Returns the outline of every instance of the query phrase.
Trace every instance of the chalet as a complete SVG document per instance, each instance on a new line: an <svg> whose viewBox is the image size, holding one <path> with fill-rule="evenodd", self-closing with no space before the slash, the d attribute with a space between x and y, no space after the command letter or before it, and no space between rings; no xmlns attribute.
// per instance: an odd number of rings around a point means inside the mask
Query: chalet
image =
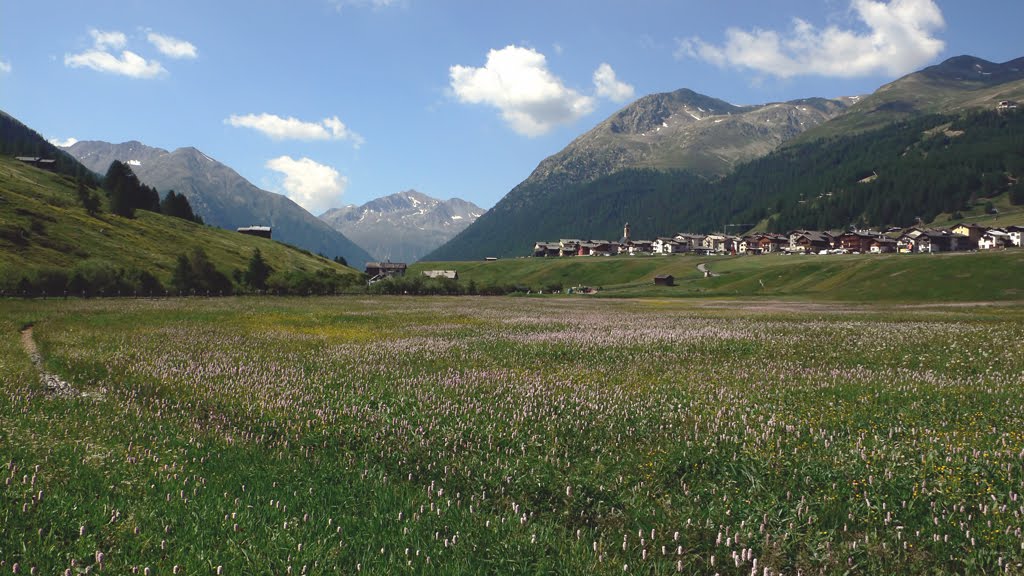
<svg viewBox="0 0 1024 576"><path fill-rule="evenodd" d="M930 229L924 228L913 227L902 232L900 236L897 239L897 252L902 253L910 253L919 251L917 248L917 238L926 233Z"/></svg>
<svg viewBox="0 0 1024 576"><path fill-rule="evenodd" d="M1008 100L1004 100L999 102L997 106L997 110L1002 111L1014 110L1017 109L1018 105L1015 101Z"/></svg>
<svg viewBox="0 0 1024 576"><path fill-rule="evenodd" d="M930 234L928 238L930 242L932 252L941 251L949 251L947 252L968 250L971 248L968 237L963 235L957 234L945 229L936 230L937 234ZM938 250L934 249L936 244L938 245Z"/></svg>
<svg viewBox="0 0 1024 576"><path fill-rule="evenodd" d="M1022 247L1022 234L1024 234L1024 226L1012 225L1005 228L1005 229L1009 235L1012 245L1016 247Z"/></svg>
<svg viewBox="0 0 1024 576"><path fill-rule="evenodd" d="M458 275L457 271L453 270L426 270L428 271L423 271L423 275L430 278L443 278L455 280L458 280Z"/></svg>
<svg viewBox="0 0 1024 576"><path fill-rule="evenodd" d="M710 253L726 253L731 251L734 249L733 238L725 235L717 234L712 234L704 237L702 244L703 251Z"/></svg>
<svg viewBox="0 0 1024 576"><path fill-rule="evenodd" d="M580 241L578 245L576 255L583 256L592 256L610 254L612 253L612 243L605 240L588 240L584 241Z"/></svg>
<svg viewBox="0 0 1024 576"><path fill-rule="evenodd" d="M837 247L848 252L865 253L869 253L872 245L879 235L873 232L859 231L849 231L839 236L837 240Z"/></svg>
<svg viewBox="0 0 1024 576"><path fill-rule="evenodd" d="M46 170L55 170L56 166L56 159L47 159L39 157L17 156L15 160Z"/></svg>
<svg viewBox="0 0 1024 576"><path fill-rule="evenodd" d="M984 250L1001 249L1013 246L1013 242L1008 232L1000 229L990 229L982 236L978 243L978 249Z"/></svg>
<svg viewBox="0 0 1024 576"><path fill-rule="evenodd" d="M365 268L365 273L371 277L371 281L387 277L404 276L408 266L404 263L380 262L367 262Z"/></svg>
<svg viewBox="0 0 1024 576"><path fill-rule="evenodd" d="M653 253L653 242L646 240L631 240L628 244L627 250L629 254L636 254Z"/></svg>
<svg viewBox="0 0 1024 576"><path fill-rule="evenodd" d="M784 247L788 246L789 241L788 237L777 234L763 234L758 237L758 246L760 254L775 253L781 251Z"/></svg>
<svg viewBox="0 0 1024 576"><path fill-rule="evenodd" d="M556 242L536 242L533 251L533 257L555 257L559 256L561 247L560 243Z"/></svg>
<svg viewBox="0 0 1024 576"><path fill-rule="evenodd" d="M674 286L674 276L669 274L662 275L658 275L654 277L654 284L661 286Z"/></svg>
<svg viewBox="0 0 1024 576"><path fill-rule="evenodd" d="M904 232L896 239L897 243L896 247L896 251L901 254L906 253L911 253L915 252L915 247L917 238L921 233L921 231L913 229Z"/></svg>
<svg viewBox="0 0 1024 576"><path fill-rule="evenodd" d="M705 235L701 234L678 233L672 238L676 243L675 252L691 252L696 251L702 247Z"/></svg>
<svg viewBox="0 0 1024 576"><path fill-rule="evenodd" d="M988 227L983 226L975 223L965 224L962 223L952 228L952 232L960 235L967 236L969 244L971 248L977 248L981 237L988 231Z"/></svg>
<svg viewBox="0 0 1024 576"><path fill-rule="evenodd" d="M833 245L833 238L830 234L826 232L806 230L798 230L790 233L788 251L798 253L812 253L817 254L824 250L832 249Z"/></svg>
<svg viewBox="0 0 1024 576"><path fill-rule="evenodd" d="M578 253L581 240L577 239L561 239L559 242L559 256L570 256L575 255Z"/></svg>
<svg viewBox="0 0 1024 576"><path fill-rule="evenodd" d="M661 237L652 242L652 252L656 254L672 254L684 250L679 250L680 246L673 238Z"/></svg>
<svg viewBox="0 0 1024 576"><path fill-rule="evenodd" d="M759 237L757 236L748 236L740 239L737 248L737 253L742 254L760 254Z"/></svg>
<svg viewBox="0 0 1024 576"><path fill-rule="evenodd" d="M897 240L883 236L879 236L873 240L869 248L868 252L873 254L890 253L897 251Z"/></svg>
<svg viewBox="0 0 1024 576"><path fill-rule="evenodd" d="M237 232L248 235L256 236L270 239L272 236L272 228L269 226L257 226L252 226L237 228Z"/></svg>
<svg viewBox="0 0 1024 576"><path fill-rule="evenodd" d="M967 236L956 234L949 230L913 228L906 232L897 239L897 251L901 253L926 253L947 252L965 250L971 247Z"/></svg>

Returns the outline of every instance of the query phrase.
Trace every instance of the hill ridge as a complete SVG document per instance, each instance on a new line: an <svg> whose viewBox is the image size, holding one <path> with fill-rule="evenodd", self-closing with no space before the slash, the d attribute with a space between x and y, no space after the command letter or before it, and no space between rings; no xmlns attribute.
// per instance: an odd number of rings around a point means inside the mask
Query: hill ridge
<svg viewBox="0 0 1024 576"><path fill-rule="evenodd" d="M569 232L588 228L585 222L595 222L617 211L619 222L636 217L660 219L664 210L686 211L686 203L729 204L731 193L712 198L696 194L691 176L678 186L669 181L676 177L637 173L640 180L634 183L624 176L610 188L623 187L611 195L590 197L581 187L629 170L668 173L674 170L686 171L711 181L727 175L746 162L755 162L773 151L876 129L928 114L956 114L969 109L993 109L1000 100L1024 100L1024 57L997 64L970 56L958 56L891 82L867 96L830 99L812 98L740 107L686 89L646 96L616 112L558 152L544 159L527 178L517 185L486 214L445 245L425 256L431 260L469 259L522 253L522 241L512 227L533 226L540 219ZM637 208L628 198L639 197L652 190L643 186L658 186L663 197L656 205L627 215L628 209ZM723 225L726 221L705 222L702 228ZM722 205L720 218L726 218L732 208ZM979 77L964 81L964 69ZM549 214L556 211L565 219L556 222ZM678 189L674 206L669 188ZM595 202L614 202L612 207ZM565 202L578 202L567 209Z"/></svg>
<svg viewBox="0 0 1024 576"><path fill-rule="evenodd" d="M511 234L497 232L501 221L532 203L543 202L561 190L587 183L626 169L686 170L708 178L715 178L730 172L738 162L763 156L791 138L838 115L852 103L853 99L804 98L797 100L746 106L739 106L684 88L675 91L644 96L616 112L554 154L542 160L529 176L501 199L492 209L446 244L425 257L438 260L482 257L492 255L483 248L497 233L501 240L512 241Z"/></svg>
<svg viewBox="0 0 1024 576"><path fill-rule="evenodd" d="M192 146L180 147L171 152L133 141L116 144L99 141L81 141L66 149L95 171L103 172L112 161L139 162L131 167L141 181L156 188L162 193L172 189L188 198L195 212L209 224L230 230L256 224L272 226L274 238L329 257L341 256L354 266L359 267L372 258L365 251L349 239L314 216L286 196L258 188L231 168Z"/></svg>

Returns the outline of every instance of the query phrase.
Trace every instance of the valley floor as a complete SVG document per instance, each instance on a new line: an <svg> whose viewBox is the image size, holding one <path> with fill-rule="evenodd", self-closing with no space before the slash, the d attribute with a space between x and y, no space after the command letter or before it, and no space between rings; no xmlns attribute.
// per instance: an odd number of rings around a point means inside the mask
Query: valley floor
<svg viewBox="0 0 1024 576"><path fill-rule="evenodd" d="M1022 456L1024 452L1024 308L1018 304L894 304L749 300L351 297L13 301L0 302L0 572L185 574L456 573L668 574L1020 573L1024 560ZM31 323L43 370L65 380L77 394L53 395L22 347L20 330Z"/></svg>
<svg viewBox="0 0 1024 576"><path fill-rule="evenodd" d="M481 286L500 284L519 285L546 291L556 287L565 293L570 287L585 286L597 289L598 295L617 297L706 298L710 297L795 299L802 301L878 302L901 303L1011 301L1024 299L1024 249L1011 249L1002 251L913 254L710 256L682 255L540 258L519 258L494 261L422 262L410 266L407 276L416 276L430 270L455 270L462 285L472 282ZM675 286L656 286L653 279L659 275L673 275ZM711 277L705 277L704 269L711 271Z"/></svg>

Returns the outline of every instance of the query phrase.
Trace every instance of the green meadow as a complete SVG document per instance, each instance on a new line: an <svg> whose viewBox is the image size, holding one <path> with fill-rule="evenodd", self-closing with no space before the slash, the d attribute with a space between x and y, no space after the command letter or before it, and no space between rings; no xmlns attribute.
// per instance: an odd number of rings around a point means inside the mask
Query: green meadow
<svg viewBox="0 0 1024 576"><path fill-rule="evenodd" d="M613 574L1018 574L1024 572L1024 390L1024 308L1017 302L972 304L800 301L785 299L406 298L350 296L315 298L0 300L0 573L37 574ZM786 273L762 259L715 259L710 289L723 293ZM31 324L43 371L66 382L68 393L54 394L23 349L21 330ZM653 273L646 263L695 263L695 258L623 260L639 276ZM821 266L834 260L790 256ZM923 261L955 266L956 258Z"/></svg>
<svg viewBox="0 0 1024 576"><path fill-rule="evenodd" d="M102 271L148 271L168 289L178 256L191 254L196 249L204 250L213 266L230 278L235 271L243 271L257 249L271 268L283 275L321 273L353 276L354 270L289 245L140 210L130 219L111 214L105 207L96 215L89 215L75 198L76 185L73 179L27 166L9 157L0 156L0 289L12 293L22 277L32 281L41 276L57 274L67 276L77 272L90 276ZM51 295L63 290L50 290Z"/></svg>
<svg viewBox="0 0 1024 576"><path fill-rule="evenodd" d="M672 297L767 297L822 301L918 303L923 302L1010 301L1024 298L1024 250L1012 249L1004 251L936 254L792 255L732 256L658 255L546 258L521 258L492 261L445 262L421 262L410 266L409 275L417 275L427 270L457 270L461 283L521 285L537 290L556 284L566 288L582 285L601 289L599 295L622 297L637 296ZM676 286L653 286L653 277L662 274L674 275ZM696 267L703 263L715 276L706 278Z"/></svg>

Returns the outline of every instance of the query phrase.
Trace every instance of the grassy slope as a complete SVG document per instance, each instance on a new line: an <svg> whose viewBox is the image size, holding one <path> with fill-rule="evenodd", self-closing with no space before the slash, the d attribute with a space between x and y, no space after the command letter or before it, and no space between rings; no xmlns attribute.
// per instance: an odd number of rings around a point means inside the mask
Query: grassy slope
<svg viewBox="0 0 1024 576"><path fill-rule="evenodd" d="M826 123L807 131L785 144L792 145L874 129L922 113L956 113L970 108L993 109L1000 100L1024 100L1024 79L993 86L977 82L951 82L937 80L916 72L883 87L850 108L848 112Z"/></svg>
<svg viewBox="0 0 1024 576"><path fill-rule="evenodd" d="M86 260L106 263L129 269L147 269L165 283L169 280L178 255L202 246L218 269L228 274L235 269L245 269L254 250L258 248L268 263L277 271L330 269L356 272L335 263L274 241L253 237L142 211L133 219L126 219L104 212L94 217L88 215L75 200L75 185L68 178L26 166L8 157L0 157L0 229L26 232L26 243L22 246L0 237L0 281L19 278L33 269L44 267L67 269Z"/></svg>
<svg viewBox="0 0 1024 576"><path fill-rule="evenodd" d="M740 257L652 256L498 260L493 262L419 263L410 267L410 275L433 269L453 269L458 271L462 282L474 281L480 284L517 284L540 287L557 282L566 287L580 284L603 288L603 294L617 296L761 296L850 301L891 301L895 302L1012 300L1024 298L1024 250L1010 250L1005 252L914 255L748 256ZM657 274L673 274L677 287L654 287L651 279ZM695 266L703 262L719 276L705 279Z"/></svg>
<svg viewBox="0 0 1024 576"><path fill-rule="evenodd" d="M1000 227L1012 225L1024 225L1024 205L1012 205L1008 193L1003 193L993 198L987 199L983 198L974 204L970 210L961 211L962 220L953 220L950 213L943 213L937 216L929 225L936 227L954 227L961 223L976 223L991 227ZM990 201L997 210L997 214L986 214L984 210L985 204Z"/></svg>
<svg viewBox="0 0 1024 576"><path fill-rule="evenodd" d="M1018 574L1024 551L1016 531L1024 407L1019 375L1024 369L1024 306L932 308L883 306L724 310L697 301L439 298L224 299L0 301L0 573L191 574L338 574L744 574L753 572L750 560L735 568L729 554L754 553L762 574ZM48 367L90 396L64 399L43 396L18 345L17 327L31 319Z"/></svg>

